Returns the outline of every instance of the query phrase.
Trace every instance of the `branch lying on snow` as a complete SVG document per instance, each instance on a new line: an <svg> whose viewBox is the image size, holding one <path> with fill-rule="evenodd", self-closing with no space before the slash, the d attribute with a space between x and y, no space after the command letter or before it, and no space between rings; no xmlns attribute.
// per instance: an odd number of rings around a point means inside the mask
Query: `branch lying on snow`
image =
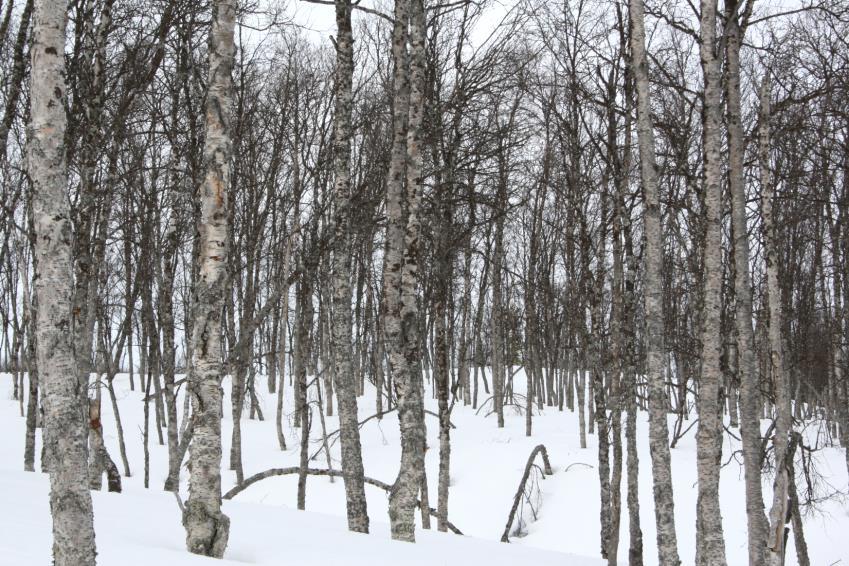
<svg viewBox="0 0 849 566"><path fill-rule="evenodd" d="M231 499L255 483L267 478L300 473L300 468L297 466L283 468L273 468L256 474L246 479L239 485L235 486L221 497L226 500ZM338 470L333 470L313 468L307 468L307 475L343 477L344 473ZM364 477L364 482L382 489L387 492L391 490L392 486L382 481L367 477Z"/></svg>
<svg viewBox="0 0 849 566"><path fill-rule="evenodd" d="M480 403L477 410L476 411L475 415L477 416L487 403L493 400L493 396L490 396ZM487 415L490 414L489 412Z"/></svg>
<svg viewBox="0 0 849 566"><path fill-rule="evenodd" d="M501 538L501 542L509 542L509 534L517 511L525 491L525 487L530 475L531 470L535 467L534 462L536 455L541 453L544 466L542 477L553 475L553 472L549 460L546 447L540 444L533 449L527 461L523 475L516 493L514 497L514 502L509 514L506 526Z"/></svg>
<svg viewBox="0 0 849 566"><path fill-rule="evenodd" d="M589 464L582 462L574 462L568 466L563 470L567 472L574 466L578 466L576 465L584 466L591 469L594 467L590 464Z"/></svg>
<svg viewBox="0 0 849 566"><path fill-rule="evenodd" d="M296 474L300 472L300 467L288 467L286 468L274 468L256 474L246 479L239 485L235 486L223 495L222 499L230 500L250 486L266 478L287 475ZM337 470L333 470L313 468L307 468L307 475L338 477L344 477L344 472ZM386 483L366 476L363 479L364 483L377 487L388 493L392 491L392 485ZM446 521L448 529L457 535L462 535L461 531L449 521ZM438 517L437 511L433 508L429 508L430 516ZM550 472L550 467L548 464L547 456L543 456L546 463L546 469ZM417 500L417 507L421 508L421 502ZM541 445L537 449L541 447L545 450Z"/></svg>

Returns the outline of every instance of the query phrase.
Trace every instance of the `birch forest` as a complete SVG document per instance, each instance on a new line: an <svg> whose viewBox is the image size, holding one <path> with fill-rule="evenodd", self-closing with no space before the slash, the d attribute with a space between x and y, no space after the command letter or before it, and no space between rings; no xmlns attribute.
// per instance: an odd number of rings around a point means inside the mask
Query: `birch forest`
<svg viewBox="0 0 849 566"><path fill-rule="evenodd" d="M0 0L0 516L0 565L344 565L823 566L849 564L849 78L849 0Z"/></svg>

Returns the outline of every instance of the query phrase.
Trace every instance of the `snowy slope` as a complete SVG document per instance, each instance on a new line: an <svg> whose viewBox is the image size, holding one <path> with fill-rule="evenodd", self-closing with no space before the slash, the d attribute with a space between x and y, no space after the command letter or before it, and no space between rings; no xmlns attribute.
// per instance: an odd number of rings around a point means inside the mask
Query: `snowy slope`
<svg viewBox="0 0 849 566"><path fill-rule="evenodd" d="M284 507L247 503L228 503L225 508L234 523L229 546L224 561L196 557L186 552L177 504L171 495L131 487L123 494L94 493L94 499L99 565L142 566L158 565L188 566L197 564L330 565L374 566L384 564L439 565L465 565L481 560L496 566L505 566L525 561L541 565L597 566L600 561L566 556L560 553L438 533L422 533L416 546L389 540L388 524L376 524L371 536L351 533L346 530L344 519L313 512L300 512ZM46 476L2 469L0 476L4 497L4 508L15 511L3 513L0 523L0 564L7 566L49 565L51 540Z"/></svg>
<svg viewBox="0 0 849 566"><path fill-rule="evenodd" d="M225 504L224 510L232 519L232 532L225 563L278 564L512 564L523 562L539 565L592 566L603 564L599 557L598 485L595 438L588 435L588 449L579 449L577 414L548 409L534 417L534 436L524 436L524 417L508 407L506 429L496 429L494 418L457 404L453 412L451 486L448 518L468 536L419 531L416 546L389 541L386 493L366 486L372 529L371 536L348 533L345 528L344 492L341 480L309 477L305 512L295 511L296 476L264 479ZM94 493L99 564L195 564L204 560L185 553L178 509L173 496L160 492L167 470L167 449L158 445L155 429L151 426L151 491L143 490L142 392L129 390L125 375L117 378L116 386L133 477L124 479L124 494ZM0 513L0 566L26 566L49 563L50 530L46 476L21 472L24 429L7 375L0 378L0 425L4 432L0 446L0 492L16 513ZM264 392L264 379L256 378L266 421L244 420L242 424L245 477L272 467L296 466L299 430L291 427L291 389L287 387L285 432L289 451L278 450L273 418L276 399ZM823 503L820 512L806 517L806 534L813 565L849 564L849 503L835 499ZM672 452L679 545L684 565L694 560L696 486L694 427ZM397 419L392 413L362 426L365 475L391 484L396 474L400 452ZM523 536L511 539L512 545L498 543L530 450L539 443L546 444L555 474L539 482L539 497L523 508ZM745 505L741 467L732 459L722 472L721 497L729 565L746 563ZM646 419L642 414L639 431L641 516L646 565L657 564ZM847 480L842 448L825 448L813 454L819 471L827 480L820 492L846 488ZM428 474L432 505L435 505L438 456L436 419L428 415ZM107 447L121 468L114 419L108 400L104 397L103 418ZM229 399L225 399L223 490L234 486L234 474L227 469L230 436ZM320 446L320 420L315 417L310 454L318 452L313 468L328 465ZM623 508L620 557L627 557L628 512ZM368 394L360 400L361 419L373 415L374 399ZM724 463L738 447L736 440L726 436ZM326 417L327 432L338 429L338 419ZM338 468L339 444L331 447L334 468ZM791 538L788 565L796 564ZM184 469L181 488L186 496L186 474ZM770 498L770 485L765 481L765 497ZM435 411L435 401L426 400Z"/></svg>

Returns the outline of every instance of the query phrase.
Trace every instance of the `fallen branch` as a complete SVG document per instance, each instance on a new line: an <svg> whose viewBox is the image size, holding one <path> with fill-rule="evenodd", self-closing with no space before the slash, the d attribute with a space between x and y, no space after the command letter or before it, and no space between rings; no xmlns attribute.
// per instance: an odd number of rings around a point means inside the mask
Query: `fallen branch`
<svg viewBox="0 0 849 566"><path fill-rule="evenodd" d="M479 404L478 408L475 413L476 417L480 412L484 407L485 405L493 399L493 396L489 396L491 397L488 397Z"/></svg>
<svg viewBox="0 0 849 566"><path fill-rule="evenodd" d="M589 464L582 462L573 462L563 470L568 472L573 466L581 465L579 466L584 466L590 469L594 467L590 464Z"/></svg>
<svg viewBox="0 0 849 566"><path fill-rule="evenodd" d="M516 513L521 502L530 473L534 466L534 461L537 455L541 453L544 465L543 472L543 478L547 475L552 475L553 473L545 446L541 444L533 449L527 461L523 475L516 493L514 497L514 502L509 514L506 526L501 538L501 542L509 543L509 535Z"/></svg>
<svg viewBox="0 0 849 566"><path fill-rule="evenodd" d="M300 467L277 468L273 468L256 474L246 479L239 485L235 486L223 495L223 500L230 500L250 486L266 478L279 476L296 474L300 472ZM344 473L339 470L334 470L314 468L308 468L306 471L307 475L338 477L344 477ZM393 489L391 484L365 476L363 478L364 483L377 487L388 493ZM448 529L457 535L462 535L462 532L450 522L446 521ZM433 508L429 508L429 512L431 516L437 517L437 511ZM546 468L550 474L547 455L543 457L546 464ZM417 500L417 507L421 508L421 502ZM544 453L545 449L541 444L537 449L542 448Z"/></svg>

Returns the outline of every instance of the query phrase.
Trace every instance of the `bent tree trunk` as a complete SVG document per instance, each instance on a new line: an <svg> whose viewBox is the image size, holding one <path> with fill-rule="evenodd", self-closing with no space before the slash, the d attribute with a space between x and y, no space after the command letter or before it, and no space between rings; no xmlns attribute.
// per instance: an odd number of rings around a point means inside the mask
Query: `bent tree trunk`
<svg viewBox="0 0 849 566"><path fill-rule="evenodd" d="M509 542L509 537L512 526L514 520L520 504L525 496L525 490L537 454L541 455L543 462L543 467L541 471L542 477L554 475L551 467L546 447L541 444L535 447L531 452L528 459L513 502L504 531L500 540L502 542Z"/></svg>
<svg viewBox="0 0 849 566"><path fill-rule="evenodd" d="M215 0L209 43L209 86L206 103L206 134L204 150L205 176L199 193L201 214L199 226L199 267L193 291L192 362L188 383L194 418L194 435L190 450L190 473L189 496L183 516L188 551L207 556L222 557L229 537L229 518L221 512L221 421L222 373L221 322L226 286L226 262L228 250L228 190L230 178L230 159L232 152L230 107L232 96L232 70L234 54L235 0Z"/></svg>
<svg viewBox="0 0 849 566"><path fill-rule="evenodd" d="M98 388L97 398L89 400L89 421L90 425L89 434L89 485L90 489L99 491L102 486L102 475L106 473L109 492L122 492L121 476L116 465L107 451L104 443L102 426L100 417L101 405L101 396Z"/></svg>
<svg viewBox="0 0 849 566"><path fill-rule="evenodd" d="M35 239L36 352L40 383L43 390L45 456L49 466L51 511L53 522L53 557L55 566L94 566L96 553L91 495L88 489L86 408L79 403L86 395L78 378L74 355L71 312L73 285L71 248L73 233L70 219L64 139L66 124L64 105L65 2L54 0L38 0L35 6L35 23L31 54L31 115L29 149L29 174L32 181L32 199Z"/></svg>

